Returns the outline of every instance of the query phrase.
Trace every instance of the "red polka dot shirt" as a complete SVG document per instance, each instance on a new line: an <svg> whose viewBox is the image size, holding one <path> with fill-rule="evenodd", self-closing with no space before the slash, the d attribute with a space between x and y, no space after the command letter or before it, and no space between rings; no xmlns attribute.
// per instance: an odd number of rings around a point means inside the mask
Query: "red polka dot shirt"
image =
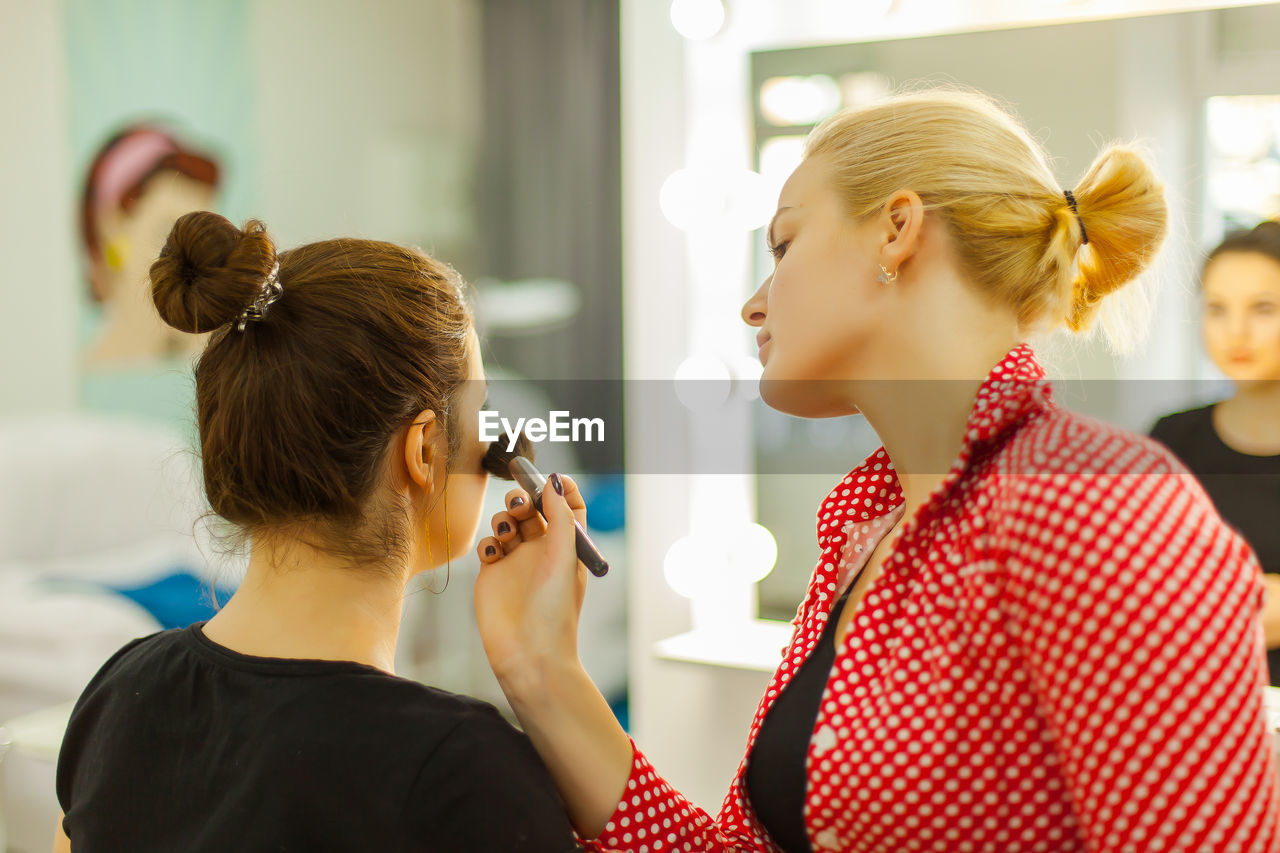
<svg viewBox="0 0 1280 853"><path fill-rule="evenodd" d="M1259 617L1262 595L1259 565L1244 541L1222 522L1198 484L1172 456L1151 441L1058 408L1029 347L1013 349L992 371L977 394L962 450L939 488L907 524L857 608L830 673L808 749L805 824L814 851L1280 851L1278 778L1262 700L1267 677ZM756 711L744 760L715 819L674 791L637 748L624 796L602 834L588 850L777 850L754 815L743 781L752 746L773 701L817 644L831 607L901 506L903 495L883 448L844 478L821 505L817 532L822 554L794 621L794 636Z"/></svg>

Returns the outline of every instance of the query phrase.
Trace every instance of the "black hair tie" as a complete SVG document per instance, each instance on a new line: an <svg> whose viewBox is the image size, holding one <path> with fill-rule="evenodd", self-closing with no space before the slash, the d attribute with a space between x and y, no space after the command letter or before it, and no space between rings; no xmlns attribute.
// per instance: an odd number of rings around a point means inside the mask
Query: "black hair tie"
<svg viewBox="0 0 1280 853"><path fill-rule="evenodd" d="M1078 209L1077 201L1072 191L1065 189L1064 194L1072 212L1076 217L1079 224L1082 236L1082 245L1087 245L1089 241L1086 229Z"/></svg>

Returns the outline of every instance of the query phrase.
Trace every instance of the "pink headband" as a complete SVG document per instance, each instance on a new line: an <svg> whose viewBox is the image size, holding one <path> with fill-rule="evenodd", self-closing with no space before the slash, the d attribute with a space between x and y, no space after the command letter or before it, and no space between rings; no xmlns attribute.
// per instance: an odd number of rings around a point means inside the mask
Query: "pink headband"
<svg viewBox="0 0 1280 853"><path fill-rule="evenodd" d="M100 165L94 190L94 206L96 216L118 208L126 193L151 171L167 155L179 153L180 149L174 141L160 131L148 129L141 129L131 133L117 143L105 156Z"/></svg>

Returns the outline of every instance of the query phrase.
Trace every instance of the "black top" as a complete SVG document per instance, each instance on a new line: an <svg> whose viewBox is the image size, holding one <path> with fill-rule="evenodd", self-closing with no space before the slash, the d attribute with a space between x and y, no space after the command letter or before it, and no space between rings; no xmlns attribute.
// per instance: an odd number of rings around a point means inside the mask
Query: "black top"
<svg viewBox="0 0 1280 853"><path fill-rule="evenodd" d="M1223 519L1235 528L1254 549L1265 572L1280 575L1280 455L1256 456L1238 452L1224 443L1213 426L1212 418L1213 405L1160 418L1150 434L1169 447L1198 478ZM1268 655L1272 686L1280 686L1280 649L1270 649Z"/></svg>
<svg viewBox="0 0 1280 853"><path fill-rule="evenodd" d="M818 645L778 696L762 724L750 754L745 780L748 797L757 816L773 840L787 853L807 853L812 850L804 823L804 805L807 786L806 758L823 695L835 657L835 628L854 584L850 583L849 587L833 607Z"/></svg>
<svg viewBox="0 0 1280 853"><path fill-rule="evenodd" d="M564 851L578 849L549 774L528 741L487 703L427 687L359 663L250 657L228 650L205 637L200 623L128 643L102 667L76 703L59 755L56 788L75 853L172 853L284 851Z"/></svg>

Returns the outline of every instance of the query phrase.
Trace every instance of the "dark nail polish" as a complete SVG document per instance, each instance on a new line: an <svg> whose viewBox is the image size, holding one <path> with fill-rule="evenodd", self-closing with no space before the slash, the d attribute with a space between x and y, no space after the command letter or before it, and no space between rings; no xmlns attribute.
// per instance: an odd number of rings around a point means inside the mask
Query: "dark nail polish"
<svg viewBox="0 0 1280 853"><path fill-rule="evenodd" d="M511 529L510 524L504 521L499 523L497 527L497 531L499 535L504 535L508 533Z"/></svg>
<svg viewBox="0 0 1280 853"><path fill-rule="evenodd" d="M549 479L557 494L563 496L564 493L561 479L558 473L554 473L550 475Z"/></svg>
<svg viewBox="0 0 1280 853"><path fill-rule="evenodd" d="M512 499L510 503L511 509L522 505L525 503L525 498L517 496Z"/></svg>
<svg viewBox="0 0 1280 853"><path fill-rule="evenodd" d="M492 545L488 545L485 549L485 555L490 557L496 555L497 551L496 547Z"/></svg>

